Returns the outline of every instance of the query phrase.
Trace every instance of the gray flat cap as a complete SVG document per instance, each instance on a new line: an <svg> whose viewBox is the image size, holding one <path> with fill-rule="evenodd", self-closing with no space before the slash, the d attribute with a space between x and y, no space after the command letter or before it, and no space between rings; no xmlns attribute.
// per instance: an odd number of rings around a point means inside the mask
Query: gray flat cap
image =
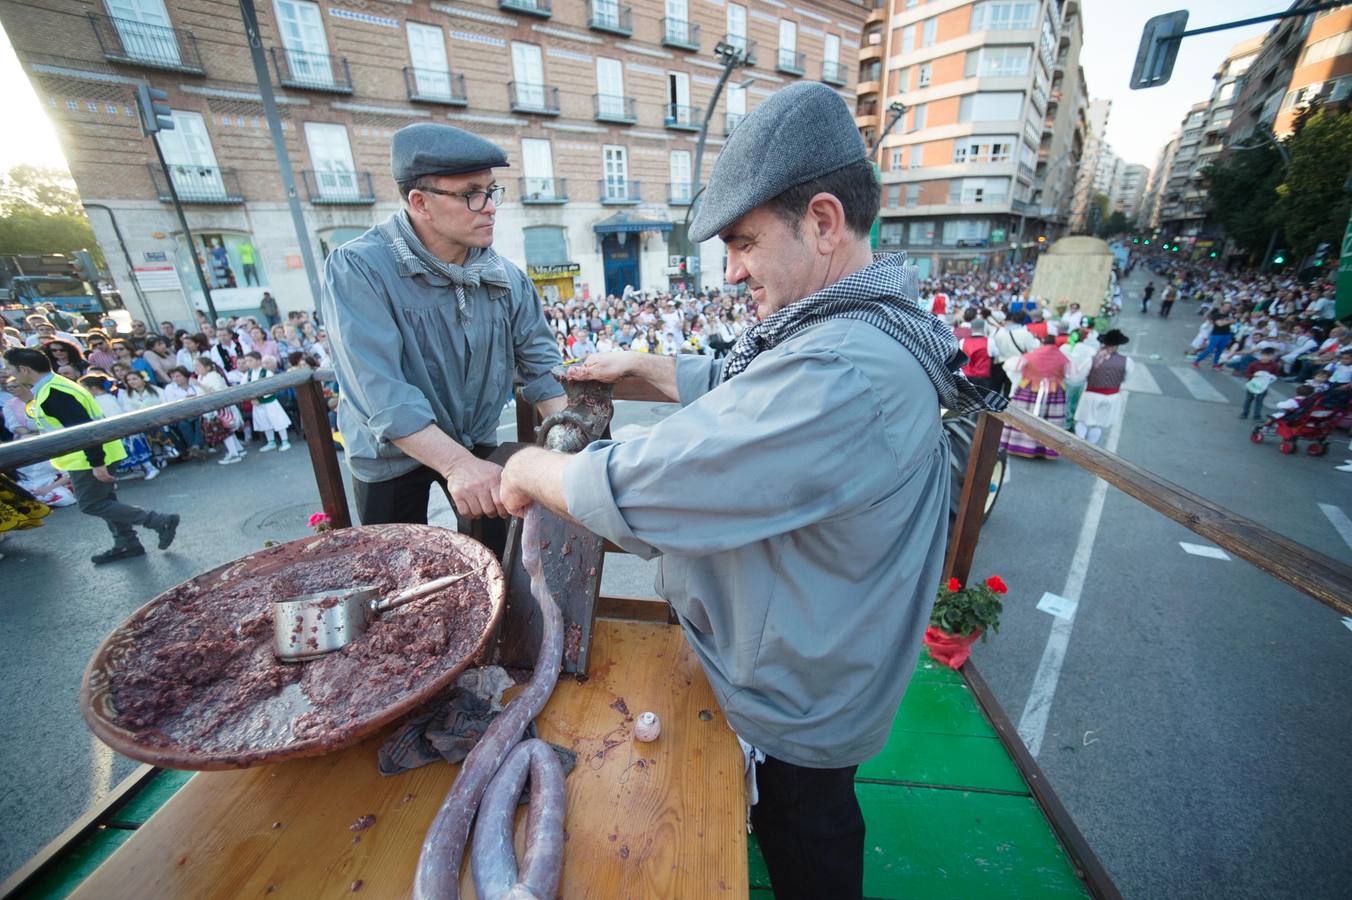
<svg viewBox="0 0 1352 900"><path fill-rule="evenodd" d="M698 243L709 239L750 211L791 188L867 158L867 150L844 100L826 85L818 82L800 82L778 91L747 116L734 131L718 157L689 230L689 239Z"/></svg>
<svg viewBox="0 0 1352 900"><path fill-rule="evenodd" d="M498 146L478 136L453 126L426 122L407 126L396 131L391 142L391 170L396 183L402 183L424 175L454 175L508 166L507 156Z"/></svg>

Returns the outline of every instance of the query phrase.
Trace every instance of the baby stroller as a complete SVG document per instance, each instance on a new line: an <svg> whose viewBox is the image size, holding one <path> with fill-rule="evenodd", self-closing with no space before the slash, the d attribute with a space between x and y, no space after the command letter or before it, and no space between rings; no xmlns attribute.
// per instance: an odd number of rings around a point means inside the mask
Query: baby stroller
<svg viewBox="0 0 1352 900"><path fill-rule="evenodd" d="M1289 411L1280 418L1270 416L1260 425L1254 428L1251 434L1251 442L1261 443L1266 436L1274 434L1281 438L1280 452L1288 455L1297 453L1300 438L1309 441L1306 451L1309 456L1321 456L1327 453L1329 436L1352 404L1352 388L1342 388L1309 396L1298 408Z"/></svg>

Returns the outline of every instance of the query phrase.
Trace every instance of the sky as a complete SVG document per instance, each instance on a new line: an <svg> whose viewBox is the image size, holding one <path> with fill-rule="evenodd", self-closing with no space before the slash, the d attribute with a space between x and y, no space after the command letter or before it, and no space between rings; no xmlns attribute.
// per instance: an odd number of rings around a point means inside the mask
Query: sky
<svg viewBox="0 0 1352 900"><path fill-rule="evenodd" d="M1214 72L1232 45L1269 29L1270 23L1183 39L1171 82L1163 86L1134 92L1127 87L1143 25L1152 16L1182 8L1180 0L1083 0L1084 42L1081 59L1092 99L1107 98L1113 101L1107 132L1110 145L1126 161L1153 167L1159 151L1192 104L1209 96ZM23 139L0 141L0 172L20 162L54 165L64 158L49 121L21 69L7 37L0 28L0 121L5 123L7 133L23 135ZM1189 8L1191 29L1278 11L1290 5L1283 0L1198 0Z"/></svg>

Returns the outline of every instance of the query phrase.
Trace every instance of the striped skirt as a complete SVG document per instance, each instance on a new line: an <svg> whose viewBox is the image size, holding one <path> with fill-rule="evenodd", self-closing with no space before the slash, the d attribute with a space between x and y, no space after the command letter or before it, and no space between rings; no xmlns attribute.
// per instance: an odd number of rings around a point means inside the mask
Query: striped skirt
<svg viewBox="0 0 1352 900"><path fill-rule="evenodd" d="M1033 438L1010 426L1005 425L999 447L1011 454L1023 457L1055 459L1059 456L1056 451L1040 444ZM1065 428L1066 396L1064 387L1059 385L1048 390L1043 398L1040 418L1059 428ZM1038 392L1035 385L1025 385L1015 389L1010 398L1011 404L1033 415L1038 415L1037 402Z"/></svg>

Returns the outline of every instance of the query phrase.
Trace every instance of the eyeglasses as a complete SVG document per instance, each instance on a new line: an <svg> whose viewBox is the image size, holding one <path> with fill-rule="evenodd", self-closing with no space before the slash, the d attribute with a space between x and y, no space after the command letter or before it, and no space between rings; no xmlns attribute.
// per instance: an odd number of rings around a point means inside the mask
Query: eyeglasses
<svg viewBox="0 0 1352 900"><path fill-rule="evenodd" d="M491 190L481 191L452 192L429 187L418 188L424 192L464 199L467 208L471 211L478 212L485 209L490 198L496 207L501 203L505 194L505 187L495 186Z"/></svg>

